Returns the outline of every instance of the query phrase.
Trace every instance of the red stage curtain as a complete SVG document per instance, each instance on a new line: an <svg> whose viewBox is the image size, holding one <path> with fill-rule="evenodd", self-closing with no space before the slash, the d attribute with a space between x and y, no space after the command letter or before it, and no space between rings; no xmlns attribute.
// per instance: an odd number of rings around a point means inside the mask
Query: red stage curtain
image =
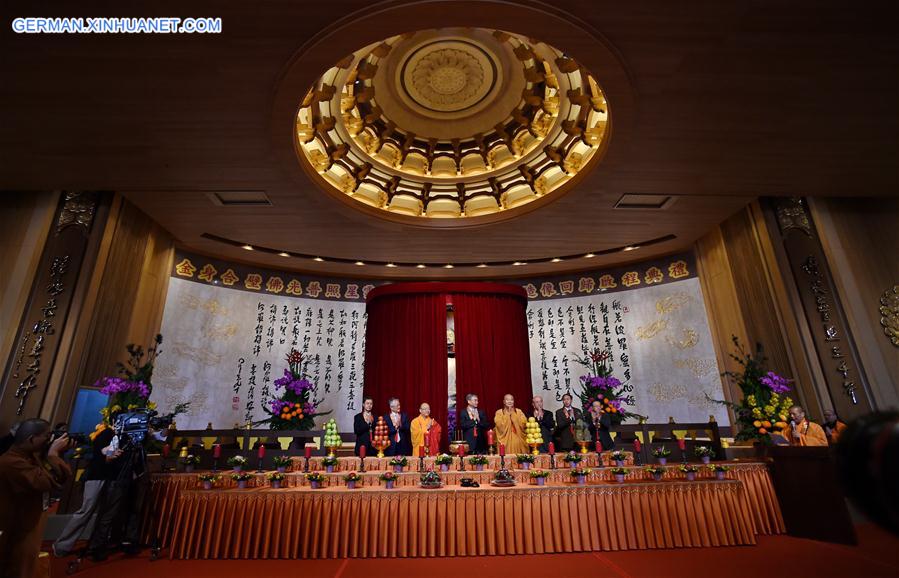
<svg viewBox="0 0 899 578"><path fill-rule="evenodd" d="M431 406L431 416L446 428L448 384L446 342L446 302L444 294L433 293L429 294L387 296L370 301L367 308L366 348L364 393L374 398L377 415L388 413L387 399L397 397L411 420L418 416L418 406L425 401ZM446 433L443 434L442 446L446 446ZM356 408L361 411L361 399Z"/></svg>
<svg viewBox="0 0 899 578"><path fill-rule="evenodd" d="M465 408L465 394L472 393L479 395L480 408L484 410L491 421L496 410L502 407L502 397L509 392L515 397L515 406L527 412L531 405L532 395L529 350L526 315L526 301L521 298L503 295L453 294L456 347L456 371L457 411Z"/></svg>

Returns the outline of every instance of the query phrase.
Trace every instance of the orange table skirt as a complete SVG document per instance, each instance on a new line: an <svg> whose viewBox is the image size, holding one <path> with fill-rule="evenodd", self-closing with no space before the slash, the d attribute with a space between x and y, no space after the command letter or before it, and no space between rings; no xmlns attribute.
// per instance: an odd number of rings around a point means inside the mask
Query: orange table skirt
<svg viewBox="0 0 899 578"><path fill-rule="evenodd" d="M504 555L662 548L755 545L752 517L743 484L737 480L684 482L678 481L591 484L584 486L554 484L545 487L421 489L417 488L379 489L374 487L351 490L340 488L314 490L304 487L276 490L267 489L187 490L180 494L174 519L170 557L183 559L198 558L289 558L398 557Z"/></svg>
<svg viewBox="0 0 899 578"><path fill-rule="evenodd" d="M775 495L771 479L766 464L758 462L728 462L727 478L741 481L744 485L745 493L751 514L754 534L763 535L780 534L786 532L780 508ZM150 496L152 501L144 530L144 537L148 542L156 531L162 545L167 546L171 537L173 517L178 497L182 491L200 488L196 473L153 474ZM492 479L492 471L474 472L467 468L465 473L453 472L442 474L445 485L454 485L462 477L470 477L483 484ZM418 472L399 474L398 487L417 485ZM629 467L627 480L632 481L649 479L649 474L639 467ZM613 479L609 469L594 469L588 481L607 481ZM290 473L284 483L287 488L305 485L306 481L299 473ZM553 470L549 482L562 482L568 479L568 471L565 467ZM671 480L683 478L676 466L667 466L665 480ZM325 474L327 479L325 485L330 487L342 485L341 475L336 473L331 475ZM513 472L518 483L528 483L529 472L518 470ZM377 473L365 474L364 486L378 485ZM267 484L264 474L259 474L250 482L251 486L263 487ZM226 488L235 486L225 471L219 485ZM701 480L710 478L712 474L703 468L698 476Z"/></svg>

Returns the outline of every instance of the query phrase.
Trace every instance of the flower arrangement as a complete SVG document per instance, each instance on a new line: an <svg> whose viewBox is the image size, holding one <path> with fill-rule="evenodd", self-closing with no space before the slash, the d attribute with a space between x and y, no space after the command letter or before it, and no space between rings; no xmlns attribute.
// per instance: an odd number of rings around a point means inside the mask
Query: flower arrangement
<svg viewBox="0 0 899 578"><path fill-rule="evenodd" d="M222 477L218 474L210 472L205 472L207 473L202 473L198 475L199 481L203 482L207 482L211 484L217 483Z"/></svg>
<svg viewBox="0 0 899 578"><path fill-rule="evenodd" d="M657 481L661 480L662 477L666 470L666 468L658 466L649 466L645 468L645 471L651 474L653 478Z"/></svg>
<svg viewBox="0 0 899 578"><path fill-rule="evenodd" d="M593 401L600 401L604 412L609 414L613 425L621 424L625 419L644 417L628 411L626 407L635 405L635 398L630 393L634 387L612 376L611 362L612 356L610 351L597 349L591 352L584 349L584 358L576 358L578 363L588 368L588 374L580 378L582 390L577 395L581 402L585 413L589 410L592 405Z"/></svg>
<svg viewBox="0 0 899 578"><path fill-rule="evenodd" d="M387 472L382 473L379 475L379 479L386 482L391 481L395 481L398 477L395 473L390 471L385 471Z"/></svg>
<svg viewBox="0 0 899 578"><path fill-rule="evenodd" d="M578 468L572 468L569 473L573 477L580 477L589 475L590 469L577 467Z"/></svg>
<svg viewBox="0 0 899 578"><path fill-rule="evenodd" d="M199 465L201 460L199 455L188 454L183 460L186 465L190 465L194 466Z"/></svg>
<svg viewBox="0 0 899 578"><path fill-rule="evenodd" d="M609 470L613 475L618 476L623 476L627 474L627 469L622 467L614 467Z"/></svg>
<svg viewBox="0 0 899 578"><path fill-rule="evenodd" d="M728 354L742 367L741 371L732 372L728 371L723 374L734 381L743 394L743 398L739 403L710 399L733 410L740 430L735 437L736 441L752 440L766 444L772 444L771 435L785 428L787 424L789 409L794 403L793 399L786 394L790 391L792 381L765 369L766 360L761 345L757 344L755 353L749 353L744 350L737 337L733 335L732 340L737 350L737 354Z"/></svg>
<svg viewBox="0 0 899 578"><path fill-rule="evenodd" d="M286 476L284 473L276 472L272 472L267 474L266 478L271 482L280 482L284 480Z"/></svg>
<svg viewBox="0 0 899 578"><path fill-rule="evenodd" d="M708 458L714 457L715 453L711 447L707 446L696 446L694 449L694 454L698 457L702 458L703 457L710 457Z"/></svg>
<svg viewBox="0 0 899 578"><path fill-rule="evenodd" d="M247 464L247 460L244 456L240 455L235 455L227 459L227 465L237 468L242 468Z"/></svg>
<svg viewBox="0 0 899 578"><path fill-rule="evenodd" d="M453 457L447 454L439 454L435 459L435 465L448 465L452 464Z"/></svg>
<svg viewBox="0 0 899 578"><path fill-rule="evenodd" d="M396 456L391 459L389 463L392 466L400 466L405 467L409 464L406 456Z"/></svg>
<svg viewBox="0 0 899 578"><path fill-rule="evenodd" d="M533 478L547 478L550 474L551 473L545 470L532 470L530 473L530 477Z"/></svg>
<svg viewBox="0 0 899 578"><path fill-rule="evenodd" d="M311 483L317 484L321 484L325 480L325 476L318 472L313 472L305 474L306 479Z"/></svg>
<svg viewBox="0 0 899 578"><path fill-rule="evenodd" d="M610 453L610 458L618 464L622 464L627 460L627 455L623 452L619 450L615 450Z"/></svg>
<svg viewBox="0 0 899 578"><path fill-rule="evenodd" d="M583 459L583 455L573 452L569 452L563 457L563 461L570 464L576 464L580 463Z"/></svg>
<svg viewBox="0 0 899 578"><path fill-rule="evenodd" d="M707 466L711 472L725 472L729 470L729 467L725 465L721 464L712 464Z"/></svg>
<svg viewBox="0 0 899 578"><path fill-rule="evenodd" d="M659 447L652 450L652 455L657 458L666 458L671 455L671 451L664 445Z"/></svg>
<svg viewBox="0 0 899 578"><path fill-rule="evenodd" d="M696 474L694 473L698 472L698 467L694 465L686 464L684 464L679 466L679 471L683 473L691 473Z"/></svg>
<svg viewBox="0 0 899 578"><path fill-rule="evenodd" d="M317 403L310 399L316 388L304 375L303 370L305 364L303 356L298 350L292 348L286 359L288 365L282 377L274 381L275 390L283 390L276 399L270 400L269 407L265 411L271 416L266 420L272 430L308 430L314 428L314 417L327 415L316 411Z"/></svg>
<svg viewBox="0 0 899 578"><path fill-rule="evenodd" d="M327 456L322 459L322 464L327 467L329 466L333 467L337 465L339 462L338 458L335 456Z"/></svg>
<svg viewBox="0 0 899 578"><path fill-rule="evenodd" d="M357 482L361 480L362 480L362 476L359 474L355 472L351 472L343 476L343 480L346 482Z"/></svg>
<svg viewBox="0 0 899 578"><path fill-rule="evenodd" d="M292 465L292 458L288 456L274 456L272 459L273 465L277 468L286 468Z"/></svg>
<svg viewBox="0 0 899 578"><path fill-rule="evenodd" d="M531 454L516 454L516 462L520 464L523 463L533 464L535 461L535 456Z"/></svg>
<svg viewBox="0 0 899 578"><path fill-rule="evenodd" d="M471 465L485 465L489 462L486 456L480 455L473 455L468 458L468 460Z"/></svg>
<svg viewBox="0 0 899 578"><path fill-rule="evenodd" d="M246 482L253 478L253 474L246 472L236 472L231 474L230 478L236 482Z"/></svg>

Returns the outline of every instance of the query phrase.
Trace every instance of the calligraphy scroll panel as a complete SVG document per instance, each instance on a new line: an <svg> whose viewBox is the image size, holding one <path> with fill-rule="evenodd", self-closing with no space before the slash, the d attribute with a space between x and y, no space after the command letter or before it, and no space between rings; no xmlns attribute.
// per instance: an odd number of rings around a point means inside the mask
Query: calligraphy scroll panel
<svg viewBox="0 0 899 578"><path fill-rule="evenodd" d="M307 378L315 385L314 398L320 401L319 412L332 411L330 415L315 423L335 417L342 432L351 430L353 414L360 412L364 358L365 304L358 302L299 298L235 290L220 286L202 284L172 277L170 281L161 332L165 339L154 376L154 398L163 414L180 402L191 401L191 414L177 418L180 429L203 429L210 421L216 429L268 418L262 408L278 393L273 382L283 376L286 355L293 347L305 353Z"/></svg>
<svg viewBox="0 0 899 578"><path fill-rule="evenodd" d="M681 423L707 421L712 414L721 425L729 425L729 419L725 407L709 402L707 398L723 399L722 382L702 295L699 278L692 278L663 284L610 293L560 299L531 300L528 315L533 388L535 395L543 395L547 408L556 409L561 406L561 396L567 391L580 392L580 377L587 374L587 368L577 363L576 358L584 356L583 350L604 349L611 351L613 375L631 386L635 402L629 411L648 416L651 422L664 422L670 417Z"/></svg>

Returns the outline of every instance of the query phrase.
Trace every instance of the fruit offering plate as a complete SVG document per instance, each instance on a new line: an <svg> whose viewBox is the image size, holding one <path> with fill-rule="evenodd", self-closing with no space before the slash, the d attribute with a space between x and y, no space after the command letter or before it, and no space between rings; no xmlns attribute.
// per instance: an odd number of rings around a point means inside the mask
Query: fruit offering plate
<svg viewBox="0 0 899 578"><path fill-rule="evenodd" d="M419 488L420 487L424 489L439 489L445 486L444 485L444 484L440 482L434 483L429 483L423 482L419 484Z"/></svg>
<svg viewBox="0 0 899 578"><path fill-rule="evenodd" d="M516 482L513 480L492 480L490 483L491 486L500 487L511 487L516 485Z"/></svg>

